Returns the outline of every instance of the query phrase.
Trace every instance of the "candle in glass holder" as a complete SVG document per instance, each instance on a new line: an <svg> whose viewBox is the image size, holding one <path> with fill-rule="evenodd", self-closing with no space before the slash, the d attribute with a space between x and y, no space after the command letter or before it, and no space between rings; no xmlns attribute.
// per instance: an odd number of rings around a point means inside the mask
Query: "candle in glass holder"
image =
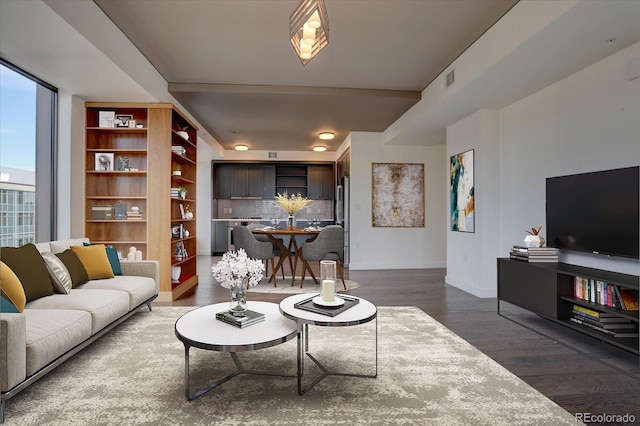
<svg viewBox="0 0 640 426"><path fill-rule="evenodd" d="M321 272L322 296L322 300L326 302L335 302L336 262L334 261L321 261L320 266Z"/></svg>

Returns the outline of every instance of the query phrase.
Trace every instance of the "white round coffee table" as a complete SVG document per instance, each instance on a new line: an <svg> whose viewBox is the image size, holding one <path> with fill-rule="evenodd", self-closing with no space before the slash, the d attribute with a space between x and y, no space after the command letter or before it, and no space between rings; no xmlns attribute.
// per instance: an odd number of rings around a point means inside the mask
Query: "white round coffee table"
<svg viewBox="0 0 640 426"><path fill-rule="evenodd" d="M273 303L254 301L250 301L246 303L248 309L265 314L265 320L244 328L239 328L216 319L216 313L227 311L229 307L229 302L210 305L195 309L181 316L175 323L175 335L185 346L185 395L188 400L194 399L234 377L241 373L288 377L292 376L259 371L248 371L243 368L235 352L250 351L270 347L289 341L297 334L297 324L293 321L284 317L279 311L278 305ZM229 352L236 366L237 370L227 376L192 394L190 390L189 351L191 347L214 351Z"/></svg>
<svg viewBox="0 0 640 426"><path fill-rule="evenodd" d="M301 396L323 379L330 375L372 378L377 378L377 365L378 361L377 350L377 309L374 304L364 299L349 295L339 295L335 297L344 297L347 302L351 299L358 303L334 316L330 316L301 309L295 305L313 298L316 294L300 294L286 298L280 302L280 312L286 317L296 322L298 326L297 341L297 364L298 392ZM360 325L371 321L375 319L375 373L370 375L329 372L308 350L308 325L331 327L340 327ZM302 379L304 372L304 360L306 354L321 370L322 374L307 386L303 388Z"/></svg>

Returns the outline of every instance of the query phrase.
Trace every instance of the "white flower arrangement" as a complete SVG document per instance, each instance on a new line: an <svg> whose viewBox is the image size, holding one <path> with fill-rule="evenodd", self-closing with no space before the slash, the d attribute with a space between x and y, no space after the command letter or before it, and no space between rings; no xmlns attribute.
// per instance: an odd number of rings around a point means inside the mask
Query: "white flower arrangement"
<svg viewBox="0 0 640 426"><path fill-rule="evenodd" d="M257 259L252 259L248 257L244 249L241 248L236 251L230 251L224 254L222 258L212 269L213 276L219 283L227 282L231 285L238 285L246 278L248 278L248 286L256 286L262 278L265 269L263 262Z"/></svg>
<svg viewBox="0 0 640 426"><path fill-rule="evenodd" d="M312 201L300 195L300 193L289 196L286 190L283 194L278 193L275 199L279 204L288 214L292 215L303 209L305 207Z"/></svg>

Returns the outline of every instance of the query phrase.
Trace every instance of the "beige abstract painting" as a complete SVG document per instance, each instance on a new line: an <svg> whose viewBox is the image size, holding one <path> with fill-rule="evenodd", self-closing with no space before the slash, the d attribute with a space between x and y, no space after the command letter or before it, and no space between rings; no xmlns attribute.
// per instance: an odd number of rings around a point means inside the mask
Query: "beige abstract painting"
<svg viewBox="0 0 640 426"><path fill-rule="evenodd" d="M424 171L424 164L404 163L372 163L372 227L425 227Z"/></svg>

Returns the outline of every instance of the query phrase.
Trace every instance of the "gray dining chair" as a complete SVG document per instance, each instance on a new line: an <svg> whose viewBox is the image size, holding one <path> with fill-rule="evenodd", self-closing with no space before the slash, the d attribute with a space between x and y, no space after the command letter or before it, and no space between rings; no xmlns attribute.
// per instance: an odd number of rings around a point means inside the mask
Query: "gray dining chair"
<svg viewBox="0 0 640 426"><path fill-rule="evenodd" d="M304 281L305 271L309 270L313 276L309 263L310 261L317 262L324 260L332 260L336 261L337 269L345 290L347 289L344 278L344 273L341 261L343 256L344 244L344 229L338 225L330 225L321 230L315 239L305 242L300 249L300 255L303 261L303 267L301 285L302 288ZM314 275L314 281L318 282Z"/></svg>
<svg viewBox="0 0 640 426"><path fill-rule="evenodd" d="M267 277L269 276L268 269L269 260L270 260L272 272L269 282L273 281L275 286L277 286L276 277L276 273L274 259L276 255L274 251L274 246L272 242L268 241L258 241L249 228L245 226L234 226L232 231L233 233L233 239L236 250L240 248L244 249L250 259L251 258L263 260L266 264L265 272Z"/></svg>
<svg viewBox="0 0 640 426"><path fill-rule="evenodd" d="M280 244L274 243L268 235L260 234L253 234L258 241L267 242L271 243L273 246L274 255L279 257L280 259L278 263L281 264L281 268L282 278L285 279L284 270L284 266L282 260L286 255L286 251L282 251L281 247L285 247L282 239L277 239ZM251 223L247 225L247 228L251 230L258 229L264 227L264 225L259 223ZM292 271L293 267L291 256L287 256L289 260L290 268Z"/></svg>

